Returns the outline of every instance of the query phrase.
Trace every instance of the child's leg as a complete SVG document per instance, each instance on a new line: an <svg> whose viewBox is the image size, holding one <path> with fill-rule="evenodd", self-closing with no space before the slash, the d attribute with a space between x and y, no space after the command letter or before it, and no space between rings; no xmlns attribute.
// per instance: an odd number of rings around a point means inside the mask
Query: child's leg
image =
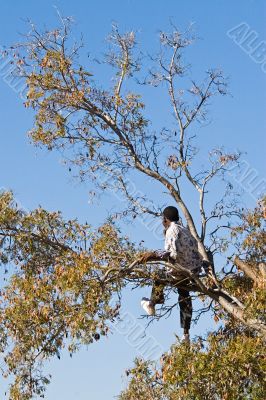
<svg viewBox="0 0 266 400"><path fill-rule="evenodd" d="M146 298L142 298L141 305L148 315L153 316L157 315L156 314L155 308L156 304L163 304L164 302L164 284L160 283L160 281L154 281L152 289L151 297L150 299Z"/></svg>
<svg viewBox="0 0 266 400"><path fill-rule="evenodd" d="M184 330L184 334L188 334L190 329L192 316L192 301L189 293L190 292L183 289L178 289L179 297L178 302L179 300L180 314L180 318L181 326Z"/></svg>

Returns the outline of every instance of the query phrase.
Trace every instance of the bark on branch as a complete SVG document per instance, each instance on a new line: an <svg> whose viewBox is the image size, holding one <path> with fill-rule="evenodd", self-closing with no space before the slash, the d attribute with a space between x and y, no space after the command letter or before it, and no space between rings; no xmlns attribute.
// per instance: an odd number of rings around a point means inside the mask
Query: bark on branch
<svg viewBox="0 0 266 400"><path fill-rule="evenodd" d="M235 257L234 262L234 264L250 278L257 284L255 285L260 285L262 280L263 280L261 275L260 277L260 273L256 273L256 272L252 266L246 262L242 260L238 257Z"/></svg>

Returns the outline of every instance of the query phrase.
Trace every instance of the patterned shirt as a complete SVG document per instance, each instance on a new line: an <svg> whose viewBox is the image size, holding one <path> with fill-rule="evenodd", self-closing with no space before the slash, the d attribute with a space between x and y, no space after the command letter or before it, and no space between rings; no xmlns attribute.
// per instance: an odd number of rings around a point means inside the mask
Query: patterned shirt
<svg viewBox="0 0 266 400"><path fill-rule="evenodd" d="M191 234L189 230L176 222L172 222L166 231L165 238L165 251L170 252L170 256L178 262L182 267L192 270L196 268L200 268L202 264L202 258L198 251L198 245L196 240Z"/></svg>

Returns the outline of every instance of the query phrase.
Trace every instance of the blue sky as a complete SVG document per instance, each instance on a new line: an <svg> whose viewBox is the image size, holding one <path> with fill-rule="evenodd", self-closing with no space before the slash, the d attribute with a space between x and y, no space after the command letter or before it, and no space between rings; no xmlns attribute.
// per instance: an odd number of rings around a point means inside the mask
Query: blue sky
<svg viewBox="0 0 266 400"><path fill-rule="evenodd" d="M76 22L75 35L82 31L88 51L99 56L104 50L104 39L110 30L112 22L117 22L121 30L138 30L138 42L149 51L157 48L159 30L168 30L170 17L182 31L193 21L196 34L199 38L186 55L196 76L202 76L202 72L211 67L221 67L229 78L231 96L215 100L211 109L211 124L206 127L201 144L203 150L218 145L245 152L244 161L255 171L257 182L265 180L264 154L265 150L265 73L260 62L256 62L249 53L236 44L227 34L227 31L244 22L257 36L257 44L266 40L265 22L266 4L264 0L206 1L151 0L97 1L44 1L11 1L1 3L0 24L0 46L8 45L21 39L19 34L26 31L25 19L30 18L39 26L54 27L57 23L55 4L64 16L72 15ZM28 209L41 205L50 210L61 209L66 217L77 217L82 221L87 220L96 226L103 222L110 208L116 201L110 192L101 202L94 205L88 204L89 185L82 185L71 176L61 162L59 155L36 149L29 143L27 132L32 126L33 114L25 109L19 95L9 87L1 74L0 79L1 113L0 146L0 187L11 188L22 205ZM121 378L125 370L139 352L127 342L125 335L114 333L111 337L81 351L71 359L64 353L61 360L52 360L46 368L54 375L46 395L47 400L70 399L84 400L90 398L97 400L111 399L119 393L125 378ZM174 340L173 333L181 334L176 311L169 319L149 326L147 333L155 338L165 351ZM155 126L172 125L172 120L163 95L151 95L149 91L145 96L150 114ZM124 229L135 240L144 239L149 247L162 247L162 241L151 236L145 227L136 221L136 226L128 226ZM139 300L146 291L142 293L125 293L124 307L136 320L136 324L144 324L138 319L141 313ZM255 206L250 184L244 182L243 200L247 206ZM193 331L193 335L202 334L212 326L210 319L206 316ZM98 80L108 84L107 76L96 75ZM5 383L0 380L0 396L2 400ZM155 198L161 194L151 188L151 194ZM192 211L197 208L191 200ZM215 196L210 192L210 203Z"/></svg>

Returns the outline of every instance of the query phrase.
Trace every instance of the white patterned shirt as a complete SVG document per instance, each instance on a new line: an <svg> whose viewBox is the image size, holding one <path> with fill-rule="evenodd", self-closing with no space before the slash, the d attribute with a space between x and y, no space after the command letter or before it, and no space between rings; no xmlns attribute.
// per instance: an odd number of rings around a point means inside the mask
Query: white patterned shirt
<svg viewBox="0 0 266 400"><path fill-rule="evenodd" d="M170 256L178 262L182 267L192 270L196 268L200 268L202 264L202 258L198 250L198 245L196 239L192 235L189 230L176 222L172 222L166 231L165 238L165 251L170 252Z"/></svg>

